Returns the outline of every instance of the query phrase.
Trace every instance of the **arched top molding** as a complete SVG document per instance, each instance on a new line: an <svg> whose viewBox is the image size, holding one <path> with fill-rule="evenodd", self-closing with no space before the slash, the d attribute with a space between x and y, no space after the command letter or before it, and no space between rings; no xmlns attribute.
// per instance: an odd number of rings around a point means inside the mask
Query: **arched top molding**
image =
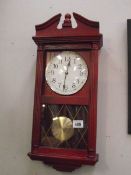
<svg viewBox="0 0 131 175"><path fill-rule="evenodd" d="M99 47L98 45L99 49L102 45L102 36L99 32L99 22L90 20L85 18L82 16L76 13L73 13L73 16L76 21L77 25L77 27L76 28L72 28L72 24L71 15L66 13L64 21L62 25L62 28L60 29L57 27L60 21L60 19L62 15L59 13L44 23L40 24L35 26L36 30L36 34L33 38L34 40L37 44L42 43L45 41L47 42L47 40L53 42L54 40L56 44L57 41L60 42L60 40L65 41L70 41L74 40L76 41L80 40L81 41L83 40L84 42L89 41L97 44L98 42Z"/></svg>

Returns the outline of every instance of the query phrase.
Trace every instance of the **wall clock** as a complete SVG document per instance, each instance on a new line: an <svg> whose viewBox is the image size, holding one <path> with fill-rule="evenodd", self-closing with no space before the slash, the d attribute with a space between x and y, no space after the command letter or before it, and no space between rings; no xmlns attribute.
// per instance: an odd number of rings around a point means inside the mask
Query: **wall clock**
<svg viewBox="0 0 131 175"><path fill-rule="evenodd" d="M98 155L96 152L96 139L97 105L97 92L98 70L98 52L102 45L102 34L99 33L99 23L87 19L78 14L72 13L77 23L77 27L72 29L71 19L71 15L67 13L61 29L56 28L60 20L61 14L55 16L46 22L36 26L36 34L33 39L37 45L37 55L36 76L33 119L32 140L31 152L27 154L33 160L40 160L49 165L53 166L56 170L65 171L72 171L84 164L87 165L94 165L98 160Z"/></svg>

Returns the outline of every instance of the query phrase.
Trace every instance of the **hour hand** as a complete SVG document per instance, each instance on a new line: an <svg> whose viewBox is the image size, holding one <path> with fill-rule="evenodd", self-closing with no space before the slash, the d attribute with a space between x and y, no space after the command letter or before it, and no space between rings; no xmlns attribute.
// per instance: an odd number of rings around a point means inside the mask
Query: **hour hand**
<svg viewBox="0 0 131 175"><path fill-rule="evenodd" d="M67 69L65 73L65 75L68 75L68 70L70 66L70 60L67 65Z"/></svg>

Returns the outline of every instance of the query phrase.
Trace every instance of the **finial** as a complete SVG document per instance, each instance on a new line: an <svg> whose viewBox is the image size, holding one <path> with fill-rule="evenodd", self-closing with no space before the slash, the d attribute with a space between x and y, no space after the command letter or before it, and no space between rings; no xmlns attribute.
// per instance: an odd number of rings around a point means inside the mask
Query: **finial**
<svg viewBox="0 0 131 175"><path fill-rule="evenodd" d="M63 25L62 23L62 27L72 27L71 19L71 15L67 13L65 16L65 19Z"/></svg>

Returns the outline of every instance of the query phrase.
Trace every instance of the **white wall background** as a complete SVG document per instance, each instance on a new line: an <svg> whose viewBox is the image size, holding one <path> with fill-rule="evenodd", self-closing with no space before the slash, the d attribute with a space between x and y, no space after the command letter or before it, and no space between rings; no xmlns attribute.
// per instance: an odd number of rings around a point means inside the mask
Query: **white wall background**
<svg viewBox="0 0 131 175"><path fill-rule="evenodd" d="M43 23L51 17L60 12L64 14L68 12L76 12L91 20L96 20L100 21L100 29L104 37L104 45L100 53L99 66L99 78L98 101L98 128L97 151L100 155L100 159L95 167L84 166L71 174L82 175L131 175L131 135L127 135L127 53L126 24L127 18L131 18L131 0L100 0L102 1L94 0L32 0L0 0L0 175L42 175L55 174L53 175L70 174L66 173L58 172L40 162L30 160L27 156L27 154L30 150L31 135L34 87L35 75L36 51L36 47L31 38L35 33L35 24Z"/></svg>

